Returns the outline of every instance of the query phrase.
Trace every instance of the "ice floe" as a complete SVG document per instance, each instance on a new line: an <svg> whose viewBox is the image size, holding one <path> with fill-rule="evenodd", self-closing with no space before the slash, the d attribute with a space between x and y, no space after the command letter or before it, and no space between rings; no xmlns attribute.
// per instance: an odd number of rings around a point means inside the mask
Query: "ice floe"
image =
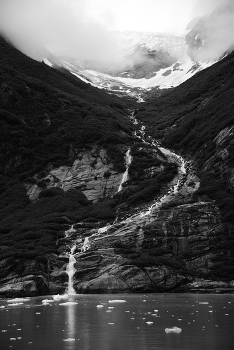
<svg viewBox="0 0 234 350"><path fill-rule="evenodd" d="M182 329L178 327L175 326L170 328L165 328L165 332L168 333L181 333Z"/></svg>
<svg viewBox="0 0 234 350"><path fill-rule="evenodd" d="M119 300L109 300L108 303L124 303L127 301L125 300L121 300L123 299Z"/></svg>
<svg viewBox="0 0 234 350"><path fill-rule="evenodd" d="M68 295L66 294L62 295L56 294L58 295L53 295L53 300L56 301L64 300L68 299Z"/></svg>
<svg viewBox="0 0 234 350"><path fill-rule="evenodd" d="M61 303L58 305L75 305L79 303L77 302L75 302L69 301L67 302Z"/></svg>
<svg viewBox="0 0 234 350"><path fill-rule="evenodd" d="M30 300L30 298L13 298L15 299L11 299L7 300L7 303L22 303Z"/></svg>
<svg viewBox="0 0 234 350"><path fill-rule="evenodd" d="M42 300L42 303L44 304L51 303L52 303L56 300L50 299L46 299Z"/></svg>

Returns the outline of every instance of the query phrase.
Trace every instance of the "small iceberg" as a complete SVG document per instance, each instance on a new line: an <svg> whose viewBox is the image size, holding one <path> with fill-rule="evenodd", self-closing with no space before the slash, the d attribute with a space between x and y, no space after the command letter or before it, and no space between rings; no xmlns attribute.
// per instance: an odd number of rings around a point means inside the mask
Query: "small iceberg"
<svg viewBox="0 0 234 350"><path fill-rule="evenodd" d="M55 301L52 299L43 299L42 302L44 304L51 303Z"/></svg>
<svg viewBox="0 0 234 350"><path fill-rule="evenodd" d="M109 300L108 303L124 303L127 301L125 300Z"/></svg>
<svg viewBox="0 0 234 350"><path fill-rule="evenodd" d="M165 332L168 333L177 333L177 334L181 333L182 329L178 327L175 326L171 328L165 328Z"/></svg>
<svg viewBox="0 0 234 350"><path fill-rule="evenodd" d="M68 302L61 303L58 305L74 305L78 304L78 302L74 302L70 301Z"/></svg>
<svg viewBox="0 0 234 350"><path fill-rule="evenodd" d="M7 303L22 303L26 301L29 301L31 299L29 298L13 298L15 299L11 299L7 300Z"/></svg>
<svg viewBox="0 0 234 350"><path fill-rule="evenodd" d="M53 295L53 300L56 301L64 300L68 299L68 295L66 294L62 295L56 294L58 295Z"/></svg>

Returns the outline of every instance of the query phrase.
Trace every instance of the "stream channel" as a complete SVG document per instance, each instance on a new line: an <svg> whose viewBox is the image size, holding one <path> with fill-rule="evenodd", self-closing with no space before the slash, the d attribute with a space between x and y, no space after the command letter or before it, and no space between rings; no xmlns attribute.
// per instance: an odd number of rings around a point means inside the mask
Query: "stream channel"
<svg viewBox="0 0 234 350"><path fill-rule="evenodd" d="M1 350L5 350L10 348L18 350L74 350L78 349L87 350L197 350L204 346L207 350L232 350L234 342L234 294L221 295L158 293L140 294L76 294L73 281L76 260L83 252L87 252L95 242L104 240L113 233L121 237L125 235L129 226L139 227L153 221L162 205L172 201L178 195L191 193L199 187L199 180L195 178L188 163L180 156L169 150L162 147L154 140L146 136L144 126L139 124L132 114L132 121L139 126L137 133L143 142L148 142L163 153L169 161L175 163L178 168L178 174L169 185L167 193L158 198L146 207L140 209L132 215L122 220L117 220L112 224L91 231L91 235L83 239L76 237L76 229L72 226L64 233L70 241L69 250L69 262L67 266L68 284L65 294L32 298L0 299L0 344ZM119 187L120 192L124 183L128 178L128 170L132 159L129 149L126 153L126 169ZM189 184L192 177L196 185L191 188Z"/></svg>
<svg viewBox="0 0 234 350"><path fill-rule="evenodd" d="M118 221L118 217L113 223L95 230L89 237L85 237L82 245L78 248L81 253L88 251L92 247L92 242L96 242L103 239L111 233L115 232L115 235L121 236L125 234L127 227L132 226L138 227L149 223L155 220L155 215L159 211L161 206L172 201L178 193L190 194L198 189L199 185L199 180L195 178L193 173L190 173L190 167L187 167L186 161L179 155L159 145L157 141L150 136L146 135L145 126L139 122L134 116L134 112L132 112L130 117L133 123L136 127L135 136L138 137L141 142L148 144L159 150L166 157L169 162L176 164L179 172L169 185L167 193L158 198L145 208L138 211L124 220ZM68 275L68 286L65 293L72 294L76 294L73 285L73 277L76 271L74 266L76 261L74 257L79 256L79 253L75 252L77 248L77 243L74 239L71 244L68 267L66 271ZM126 153L125 158L125 163L126 169L124 173L118 189L118 192L122 190L124 182L128 181L128 170L132 162L132 158L129 147ZM73 226L73 225L64 233L67 238L72 237L73 238L76 231ZM195 187L192 188L187 185L191 176L195 182Z"/></svg>

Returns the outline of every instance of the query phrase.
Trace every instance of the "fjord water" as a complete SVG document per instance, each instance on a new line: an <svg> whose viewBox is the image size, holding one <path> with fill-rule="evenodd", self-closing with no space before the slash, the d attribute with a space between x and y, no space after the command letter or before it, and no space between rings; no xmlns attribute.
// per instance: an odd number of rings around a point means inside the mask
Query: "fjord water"
<svg viewBox="0 0 234 350"><path fill-rule="evenodd" d="M222 349L227 350L232 350L234 342L234 295L174 294L114 294L109 295L73 295L65 300L59 300L48 303L41 303L45 297L28 298L12 302L8 299L0 299L0 346L1 350L9 349L32 350L71 350L75 349L88 350L146 350L150 349L165 350L198 350L202 348L208 350ZM164 328L170 328L175 326L181 329L181 333L166 333ZM52 301L51 296L46 297Z"/></svg>

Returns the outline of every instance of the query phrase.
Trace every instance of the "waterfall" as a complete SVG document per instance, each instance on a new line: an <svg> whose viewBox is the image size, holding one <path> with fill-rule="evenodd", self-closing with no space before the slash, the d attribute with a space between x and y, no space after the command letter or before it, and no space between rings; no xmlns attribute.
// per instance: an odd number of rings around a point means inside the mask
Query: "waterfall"
<svg viewBox="0 0 234 350"><path fill-rule="evenodd" d="M84 252L90 248L90 246L89 237L85 237L84 243L83 244L81 248L81 252Z"/></svg>
<svg viewBox="0 0 234 350"><path fill-rule="evenodd" d="M68 274L68 286L66 290L66 292L68 295L75 294L77 294L76 293L73 286L73 280L74 274L76 270L74 266L76 262L76 259L75 259L73 254L76 248L76 245L74 245L71 249L69 257L69 262L66 269L66 273Z"/></svg>
<svg viewBox="0 0 234 350"><path fill-rule="evenodd" d="M134 125L138 126L138 130L134 134L141 139L144 143L153 145L157 149L171 162L177 165L178 169L178 175L173 179L169 185L169 188L166 194L162 195L161 198L156 199L151 205L125 219L118 223L115 221L112 225L108 224L105 226L91 231L89 237L85 237L83 244L80 249L82 254L90 249L97 236L101 239L105 238L105 234L115 231L120 235L124 234L127 226L133 225L137 229L143 225L143 224L150 223L159 209L164 204L171 201L176 194L180 191L184 184L187 174L186 163L182 157L173 152L168 149L161 147L158 142L147 134L145 130L145 126L139 123L133 113L131 118ZM74 265L76 261L74 254L76 247L74 239L73 241L73 245L70 252L68 265L66 271L69 277L67 292L69 294L75 294L75 291L73 287L73 278L75 271ZM130 165L132 161L132 157L130 153L130 147L125 154L125 161L126 169L124 173L117 192L122 191L123 185L128 179L129 174L128 173ZM77 231L71 225L71 228L65 232L66 237L72 236L72 234ZM112 227L112 231L108 230Z"/></svg>
<svg viewBox="0 0 234 350"><path fill-rule="evenodd" d="M124 184L128 179L128 173L129 167L132 161L132 157L130 153L130 149L128 149L127 153L126 151L125 159L125 163L126 169L123 175L121 182L119 186L118 191L119 193L122 189L123 182Z"/></svg>

